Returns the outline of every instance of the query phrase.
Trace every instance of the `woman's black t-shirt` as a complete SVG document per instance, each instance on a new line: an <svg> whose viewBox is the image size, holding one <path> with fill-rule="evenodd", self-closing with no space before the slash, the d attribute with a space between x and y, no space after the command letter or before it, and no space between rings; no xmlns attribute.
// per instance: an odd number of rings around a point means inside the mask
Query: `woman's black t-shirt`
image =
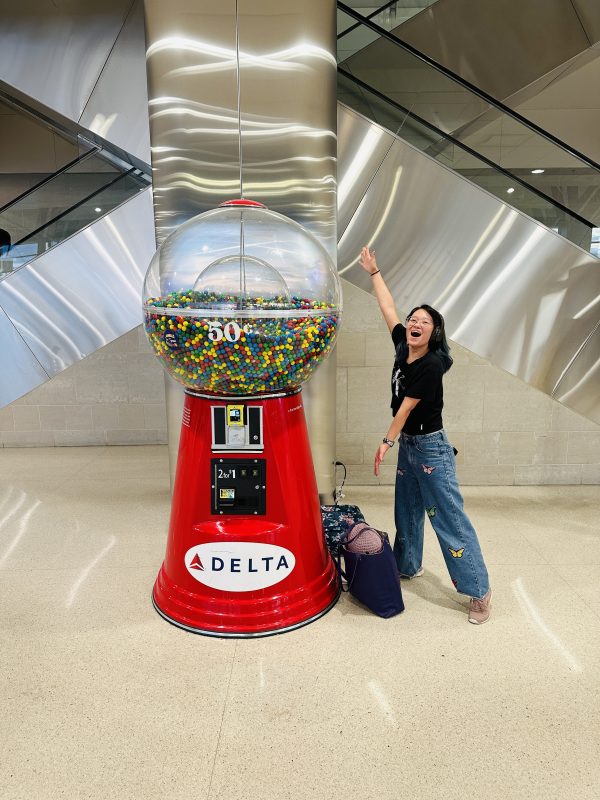
<svg viewBox="0 0 600 800"><path fill-rule="evenodd" d="M391 406L394 417L404 398L408 397L421 400L411 412L403 428L403 432L410 435L415 435L431 433L442 429L443 390L442 379L444 371L442 361L434 352L428 351L424 356L409 364L399 356L399 344L406 341L406 328L399 322L392 331L392 340L397 351L392 374L392 397Z"/></svg>

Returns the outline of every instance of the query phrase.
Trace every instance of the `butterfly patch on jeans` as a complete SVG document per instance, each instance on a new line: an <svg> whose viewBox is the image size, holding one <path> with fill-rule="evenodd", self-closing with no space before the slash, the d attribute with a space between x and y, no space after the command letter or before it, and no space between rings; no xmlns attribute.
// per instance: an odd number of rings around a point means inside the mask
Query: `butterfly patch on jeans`
<svg viewBox="0 0 600 800"><path fill-rule="evenodd" d="M458 549L460 550L454 550L453 548L449 547L448 549L451 554L453 558L462 558L463 556L464 551L465 547Z"/></svg>
<svg viewBox="0 0 600 800"><path fill-rule="evenodd" d="M432 474L432 473L436 468L437 467L433 467L422 464L423 471L427 474Z"/></svg>

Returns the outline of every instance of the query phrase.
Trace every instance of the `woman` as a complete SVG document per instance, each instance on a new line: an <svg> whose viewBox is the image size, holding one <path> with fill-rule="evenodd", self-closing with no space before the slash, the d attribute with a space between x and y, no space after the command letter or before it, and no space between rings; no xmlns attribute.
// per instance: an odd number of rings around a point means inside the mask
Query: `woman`
<svg viewBox="0 0 600 800"><path fill-rule="evenodd" d="M396 533L394 552L401 577L412 578L423 574L422 564L425 512L429 518L438 538L451 579L457 591L470 596L469 622L482 625L490 618L491 596L488 575L475 530L464 511L462 498L456 476L454 451L444 432L442 419L443 397L442 377L452 364L445 335L443 316L426 304L414 308L406 320L406 327L401 323L392 297L377 265L374 251L365 246L361 251L360 264L372 277L373 288L381 311L391 333L396 352L392 376L392 421L375 456L374 473L378 475L381 462L398 437L399 452L395 491L395 513Z"/></svg>

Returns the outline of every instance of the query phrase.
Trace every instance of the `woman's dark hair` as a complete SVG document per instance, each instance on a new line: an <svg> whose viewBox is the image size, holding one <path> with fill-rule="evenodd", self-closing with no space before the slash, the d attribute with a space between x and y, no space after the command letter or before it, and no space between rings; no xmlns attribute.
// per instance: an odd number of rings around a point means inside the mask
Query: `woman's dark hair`
<svg viewBox="0 0 600 800"><path fill-rule="evenodd" d="M444 372L447 372L453 364L453 360L449 353L450 349L445 334L445 325L443 316L436 310L427 304L422 304L413 308L406 318L407 322L417 310L423 310L431 316L434 326L429 342L429 350L436 353L442 362ZM408 346L404 340L400 344L398 349L403 348L400 353L403 361L408 354Z"/></svg>

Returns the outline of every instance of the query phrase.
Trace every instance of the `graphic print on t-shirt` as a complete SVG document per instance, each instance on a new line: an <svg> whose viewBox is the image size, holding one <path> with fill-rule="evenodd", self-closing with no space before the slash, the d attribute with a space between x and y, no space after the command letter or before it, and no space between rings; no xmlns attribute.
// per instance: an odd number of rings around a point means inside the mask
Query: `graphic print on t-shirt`
<svg viewBox="0 0 600 800"><path fill-rule="evenodd" d="M404 393L405 385L405 376L402 371L400 367L393 370L392 381L393 392L396 397L400 397L401 389Z"/></svg>

